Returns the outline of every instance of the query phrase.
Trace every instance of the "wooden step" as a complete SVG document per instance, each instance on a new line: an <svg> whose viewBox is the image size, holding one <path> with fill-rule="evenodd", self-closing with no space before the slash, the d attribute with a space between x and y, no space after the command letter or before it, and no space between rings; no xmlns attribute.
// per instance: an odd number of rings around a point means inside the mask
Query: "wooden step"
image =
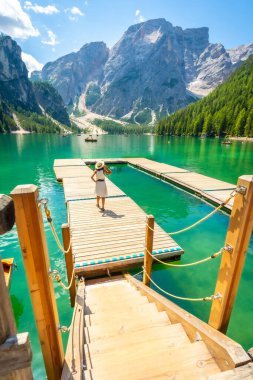
<svg viewBox="0 0 253 380"><path fill-rule="evenodd" d="M93 313L104 310L108 309L111 310L122 310L122 308L127 307L135 306L147 303L145 304L149 303L148 299L146 296L142 296L138 293L136 292L135 294L131 295L129 294L125 296L121 294L116 296L109 299L105 298L98 299L88 300L85 299L85 307L90 309L90 312Z"/></svg>
<svg viewBox="0 0 253 380"><path fill-rule="evenodd" d="M118 285L117 282L112 282L108 284L104 285L105 284L99 284L99 286L88 286L85 289L85 296L90 299L102 297L110 297L112 296L120 293L125 294L131 294L136 293L136 289L135 291L132 286L126 281L119 281Z"/></svg>
<svg viewBox="0 0 253 380"><path fill-rule="evenodd" d="M176 324L160 327L147 327L145 331L129 332L122 337L113 337L101 341L101 340L84 345L86 368L89 369L96 363L96 360L104 355L110 355L119 350L122 355L129 350L136 352L144 349L142 348L148 346L155 350L163 346L168 347L166 348L176 347L190 342L181 324Z"/></svg>
<svg viewBox="0 0 253 380"><path fill-rule="evenodd" d="M109 324L119 321L122 323L132 319L144 319L148 316L156 317L159 313L154 303L146 303L142 304L132 305L128 307L124 307L123 309L119 309L115 310L116 309L107 310L102 312L100 311L86 315L85 316L85 325L87 326L102 325L106 326Z"/></svg>
<svg viewBox="0 0 253 380"><path fill-rule="evenodd" d="M100 291L106 292L108 290L118 288L130 288L131 290L131 286L128 281L121 277L121 279L117 279L117 281L113 281L107 280L109 281L94 284L88 285L86 286L85 291L90 294L93 294Z"/></svg>
<svg viewBox="0 0 253 380"><path fill-rule="evenodd" d="M185 344L180 347L172 348L168 349L162 348L154 350L148 345L139 352L131 351L122 355L119 350L111 354L101 357L101 359L96 361L95 367L90 371L84 371L85 379L100 380L121 380L162 379L166 380L171 379L182 380L189 379L200 379L208 375L213 375L221 371L203 342L196 342L191 344Z"/></svg>
<svg viewBox="0 0 253 380"><path fill-rule="evenodd" d="M87 343L92 342L96 340L105 339L111 337L118 336L122 336L130 331L141 331L145 330L148 326L168 326L168 318L166 312L159 312L155 317L151 316L147 316L145 319L141 319L135 320L131 319L125 322L118 321L114 320L109 324L109 323L106 324L106 328L103 324L87 327L86 326L84 330L85 336L85 342Z"/></svg>

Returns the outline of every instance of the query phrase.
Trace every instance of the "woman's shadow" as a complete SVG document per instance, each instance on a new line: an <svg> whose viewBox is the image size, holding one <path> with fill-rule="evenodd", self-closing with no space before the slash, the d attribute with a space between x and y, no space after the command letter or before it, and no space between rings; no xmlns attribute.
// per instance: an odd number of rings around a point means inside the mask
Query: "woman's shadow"
<svg viewBox="0 0 253 380"><path fill-rule="evenodd" d="M106 209L108 210L104 210L102 216L105 217L110 217L115 219L122 218L126 215L124 214L116 214L114 211L110 210Z"/></svg>

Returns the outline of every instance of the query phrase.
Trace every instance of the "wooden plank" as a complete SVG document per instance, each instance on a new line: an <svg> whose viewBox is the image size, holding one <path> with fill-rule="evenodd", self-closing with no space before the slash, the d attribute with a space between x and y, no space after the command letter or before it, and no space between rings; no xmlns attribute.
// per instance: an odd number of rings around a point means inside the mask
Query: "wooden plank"
<svg viewBox="0 0 253 380"><path fill-rule="evenodd" d="M32 356L31 352L31 348L29 340L29 334L25 333L16 335L17 331L14 316L12 309L9 292L6 286L5 281L3 268L1 264L1 256L0 259L0 379L21 380L32 380L33 378L31 367L31 360Z"/></svg>
<svg viewBox="0 0 253 380"><path fill-rule="evenodd" d="M55 158L53 167L66 166L84 166L86 165L84 161L85 160L79 159L56 159Z"/></svg>
<svg viewBox="0 0 253 380"><path fill-rule="evenodd" d="M129 159L128 162L129 164L136 165L141 168L144 169L151 170L155 173L159 174L172 173L189 173L189 171L185 169L179 168L171 165L150 160L146 159L144 162L143 160L141 161Z"/></svg>
<svg viewBox="0 0 253 380"><path fill-rule="evenodd" d="M83 378L83 358L84 336L83 332L84 320L84 296L85 286L84 282L80 281L78 286L76 302L72 319L68 342L65 356L64 365L61 378L63 380L68 380L73 379L78 380Z"/></svg>
<svg viewBox="0 0 253 380"><path fill-rule="evenodd" d="M1 261L1 255L0 258L0 311L0 343L1 345L5 341L7 337L11 336L15 336L17 332L16 325L13 312L12 309L9 292L7 287L6 286L4 272L3 267Z"/></svg>
<svg viewBox="0 0 253 380"><path fill-rule="evenodd" d="M61 334L58 328L59 324L59 320L53 286L52 280L49 276L49 269L50 267L43 221L41 209L38 205L38 201L39 195L37 186L33 185L19 185L11 193L15 207L16 222L18 233L26 274L29 289L39 336L47 374L49 379L59 378L62 371L64 356Z"/></svg>
<svg viewBox="0 0 253 380"><path fill-rule="evenodd" d="M1 376L9 374L13 371L26 368L31 367L32 353L29 339L29 335L26 331L26 333L16 334L18 335L8 338L4 343L0 345L0 374ZM18 379L18 377L15 378Z"/></svg>
<svg viewBox="0 0 253 380"><path fill-rule="evenodd" d="M171 378L175 379L179 378L184 379L201 379L206 373L215 374L220 372L218 367L215 361L203 342L196 342L193 344L186 344L179 347L175 347L170 349L162 348L152 351L152 347L147 346L135 354L134 350L130 348L126 355L120 355L120 351L116 351L114 356L107 356L107 360L101 361L100 366L97 362L91 373L94 380L102 379L119 380L132 380L153 378L166 379ZM204 367L198 363L205 363Z"/></svg>
<svg viewBox="0 0 253 380"><path fill-rule="evenodd" d="M97 260L97 267L95 270L100 270L103 274L106 265L111 271L113 267L117 270L125 265L122 261L136 258L136 261L128 261L127 266L143 262L143 253L141 259L136 255L144 252L145 226L145 214L135 202L126 196L121 198L108 198L106 201L106 211L102 213L95 207L94 202L90 200L69 202L70 226L73 245L73 252L76 258L76 269L79 274L82 262ZM160 253L166 258L180 255L182 250L171 237L156 224L155 226L154 251L163 249ZM84 273L93 272L95 268L89 269L85 263ZM105 263L105 259L112 262ZM127 256L122 260L122 255Z"/></svg>
<svg viewBox="0 0 253 380"><path fill-rule="evenodd" d="M207 376L202 379L204 380L252 380L253 378L253 362L248 364L240 367L211 376Z"/></svg>
<svg viewBox="0 0 253 380"><path fill-rule="evenodd" d="M146 346L147 345L152 345L153 340L154 341L166 339L167 347L175 347L190 342L181 324L174 324L160 327L154 326L156 327L150 326L145 329L138 332L130 332L122 338L121 336L117 336L113 337L108 340L99 340L89 343L89 351L91 355L102 355L103 353L114 352L115 349L120 351L127 346L131 347L132 346L141 344Z"/></svg>
<svg viewBox="0 0 253 380"><path fill-rule="evenodd" d="M241 345L224 335L207 324L178 306L152 289L151 289L130 275L125 275L126 279L144 295L147 296L150 302L155 302L159 310L166 311L172 323L181 323L191 341L195 341L197 336L200 336L207 346L209 350L216 359L219 366L223 371L246 364L250 362L250 358L241 346Z"/></svg>
<svg viewBox="0 0 253 380"><path fill-rule="evenodd" d="M238 180L237 187L244 187L246 194L239 194L235 197L229 225L224 246L230 246L233 251L225 250L222 256L218 278L216 284L215 294L221 294L222 298L213 301L209 320L209 324L220 331L226 333L232 311L236 296L249 244L252 232L253 224L253 181L252 176L241 176Z"/></svg>
<svg viewBox="0 0 253 380"><path fill-rule="evenodd" d="M200 190L206 190L204 191L213 190L224 190L228 189L232 191L236 186L232 184L212 178L205 176L201 174L189 172L190 173L171 173L163 176L179 180L181 182L199 189Z"/></svg>
<svg viewBox="0 0 253 380"><path fill-rule="evenodd" d="M62 181L63 178L68 177L70 178L75 177L86 177L90 176L90 174L91 170L86 166L85 165L81 166L58 166L54 167L54 172L57 179L57 181Z"/></svg>
<svg viewBox="0 0 253 380"><path fill-rule="evenodd" d="M125 259L121 261L112 261L101 264L98 264L86 266L80 265L79 267L75 266L75 273L79 276L84 275L85 272L85 278L90 278L104 275L108 275L108 270L110 274L111 273L117 273L128 270L134 268L139 268L143 263L143 258L131 258L129 259ZM169 257L168 254L159 256L158 257L164 260L178 260L182 252L170 252Z"/></svg>
<svg viewBox="0 0 253 380"><path fill-rule="evenodd" d="M235 185L196 173L188 171L184 169L178 168L172 166L166 169L166 164L160 163L144 158L129 158L128 160L129 164L134 166L141 170L145 171L163 180L192 193L198 197L206 199L209 203L217 205L221 204L228 196L235 187ZM230 213L233 202L233 198L223 209Z"/></svg>

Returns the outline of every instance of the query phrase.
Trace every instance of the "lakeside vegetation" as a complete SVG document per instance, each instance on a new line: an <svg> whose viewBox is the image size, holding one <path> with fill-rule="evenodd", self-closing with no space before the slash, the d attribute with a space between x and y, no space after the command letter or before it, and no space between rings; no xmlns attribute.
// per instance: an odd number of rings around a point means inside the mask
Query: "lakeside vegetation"
<svg viewBox="0 0 253 380"><path fill-rule="evenodd" d="M0 100L0 134L3 133L9 133L12 129L13 131L17 129L16 124L12 117L12 114L9 108L6 103L2 101L2 103Z"/></svg>
<svg viewBox="0 0 253 380"><path fill-rule="evenodd" d="M25 112L19 113L21 112L16 112L16 114L20 123L22 128L30 132L41 133L60 133L61 129L60 127L53 122L48 118L42 115L36 114L38 113Z"/></svg>
<svg viewBox="0 0 253 380"><path fill-rule="evenodd" d="M111 120L107 120L95 119L93 122L94 125L96 125L102 129L110 134L135 134L140 135L144 133L154 132L153 131L153 127L145 125L130 124L126 124L124 125L115 121Z"/></svg>
<svg viewBox="0 0 253 380"><path fill-rule="evenodd" d="M226 135L237 136L253 137L253 54L221 85L220 85L206 97L191 105L159 121L156 127L156 133L163 135L191 135L196 136L203 135L212 136L216 135L221 137Z"/></svg>

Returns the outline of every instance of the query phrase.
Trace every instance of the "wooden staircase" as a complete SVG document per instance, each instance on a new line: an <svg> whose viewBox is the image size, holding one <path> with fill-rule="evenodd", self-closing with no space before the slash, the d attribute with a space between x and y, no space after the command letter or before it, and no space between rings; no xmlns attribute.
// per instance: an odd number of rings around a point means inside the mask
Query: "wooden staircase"
<svg viewBox="0 0 253 380"><path fill-rule="evenodd" d="M185 379L222 380L232 378L236 380L242 378L253 375L252 361L241 345L224 335L148 287L130 275L124 275L89 280L79 282L75 307L61 380L135 380L160 379L181 380Z"/></svg>
<svg viewBox="0 0 253 380"><path fill-rule="evenodd" d="M203 341L191 343L181 323L172 324L166 312L158 310L155 303L150 303L147 297L141 295L139 291L124 279L95 285L86 286L84 331L85 335L84 356L85 379L106 380L168 379L199 379L207 375L212 375L220 372L219 367Z"/></svg>

